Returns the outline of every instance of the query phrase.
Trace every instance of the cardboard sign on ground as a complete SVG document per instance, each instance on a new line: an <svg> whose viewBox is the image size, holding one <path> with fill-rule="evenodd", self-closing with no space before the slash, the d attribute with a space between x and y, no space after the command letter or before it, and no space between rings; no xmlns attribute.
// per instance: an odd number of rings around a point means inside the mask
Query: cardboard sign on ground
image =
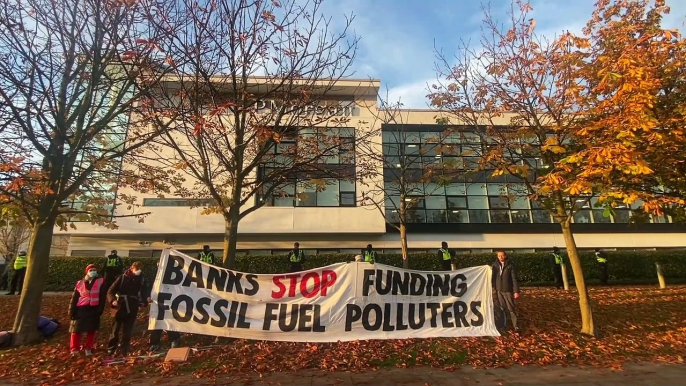
<svg viewBox="0 0 686 386"><path fill-rule="evenodd" d="M190 353L190 348L186 347L182 347L180 348L174 348L169 350L165 359L165 361L174 362L184 362L188 360Z"/></svg>

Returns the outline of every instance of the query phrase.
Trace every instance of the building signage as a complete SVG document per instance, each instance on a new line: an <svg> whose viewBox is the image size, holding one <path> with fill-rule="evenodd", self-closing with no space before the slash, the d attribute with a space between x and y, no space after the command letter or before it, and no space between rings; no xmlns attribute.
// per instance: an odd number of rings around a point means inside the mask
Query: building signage
<svg viewBox="0 0 686 386"><path fill-rule="evenodd" d="M353 101L335 101L330 103L322 102L318 105L313 104L300 106L296 105L291 105L270 99L258 100L255 104L255 109L260 113L284 111L293 115L306 115L329 116L359 116L359 110Z"/></svg>

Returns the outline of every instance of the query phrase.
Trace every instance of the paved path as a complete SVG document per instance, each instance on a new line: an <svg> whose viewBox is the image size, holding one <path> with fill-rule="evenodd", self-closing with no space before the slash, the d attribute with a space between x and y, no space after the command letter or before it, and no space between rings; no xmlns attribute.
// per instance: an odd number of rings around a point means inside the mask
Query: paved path
<svg viewBox="0 0 686 386"><path fill-rule="evenodd" d="M427 368L393 369L382 369L377 371L361 373L304 371L296 373L277 373L264 376L229 376L210 381L187 378L178 378L158 380L148 380L148 384L141 382L135 384L177 386L190 384L195 385L268 386L290 385L303 386L473 386L517 386L548 385L637 386L642 385L677 386L686 385L686 365L643 364L627 364L623 370L551 366L547 367L514 367L506 369L475 369L466 366L451 372Z"/></svg>

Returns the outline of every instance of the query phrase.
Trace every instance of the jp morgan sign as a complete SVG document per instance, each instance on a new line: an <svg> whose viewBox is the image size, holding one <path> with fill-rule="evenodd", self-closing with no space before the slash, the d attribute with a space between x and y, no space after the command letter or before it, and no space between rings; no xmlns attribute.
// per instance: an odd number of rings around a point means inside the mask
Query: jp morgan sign
<svg viewBox="0 0 686 386"><path fill-rule="evenodd" d="M304 105L290 104L286 102L267 99L264 100L258 100L255 104L255 109L260 113L272 113L282 111L289 115L302 115L307 116L311 115L318 116L359 116L359 110L353 101L332 101L330 102L322 101L317 105L313 104L309 105Z"/></svg>

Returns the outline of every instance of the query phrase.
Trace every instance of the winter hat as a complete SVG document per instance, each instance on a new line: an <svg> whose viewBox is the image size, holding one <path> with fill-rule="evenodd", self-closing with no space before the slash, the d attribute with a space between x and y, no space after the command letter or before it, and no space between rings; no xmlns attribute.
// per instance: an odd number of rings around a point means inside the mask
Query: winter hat
<svg viewBox="0 0 686 386"><path fill-rule="evenodd" d="M89 271L94 269L97 270L97 265L93 264L89 264L86 268L85 270L85 274L88 274Z"/></svg>

